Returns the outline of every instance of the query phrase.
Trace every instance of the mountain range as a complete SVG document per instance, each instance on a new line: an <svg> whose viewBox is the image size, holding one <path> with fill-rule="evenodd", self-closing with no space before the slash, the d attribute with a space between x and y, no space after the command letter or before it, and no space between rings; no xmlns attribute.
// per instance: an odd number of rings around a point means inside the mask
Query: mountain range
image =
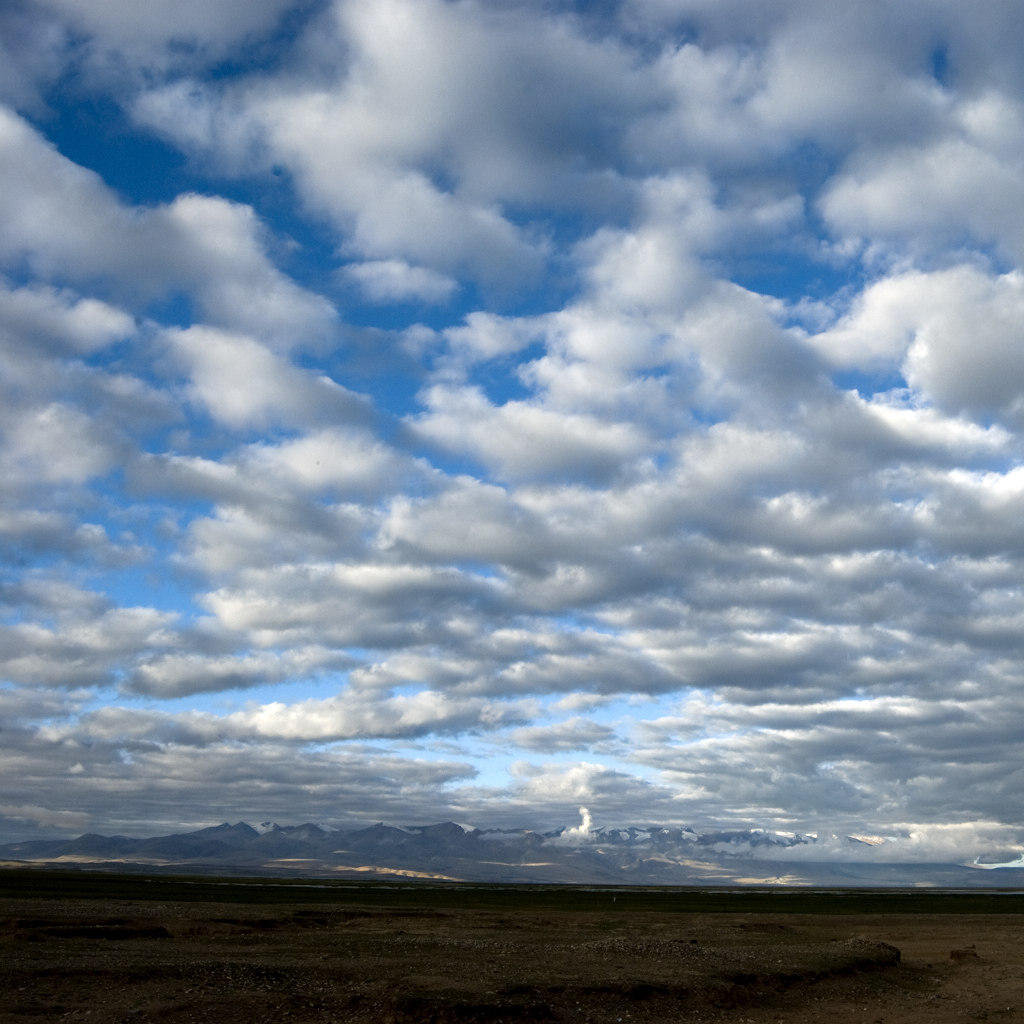
<svg viewBox="0 0 1024 1024"><path fill-rule="evenodd" d="M86 834L70 840L36 840L0 845L0 858L6 862L111 870L281 877L311 877L511 883L702 886L739 885L1018 887L1024 880L1022 868L1013 864L916 863L886 857L886 839L850 835L824 844L816 835L761 830L699 830L675 827L592 828L586 819L583 826L538 832L527 829L481 829L449 822L423 826L396 827L380 823L362 829L338 830L311 823L296 825L227 823L186 833L146 838Z"/></svg>

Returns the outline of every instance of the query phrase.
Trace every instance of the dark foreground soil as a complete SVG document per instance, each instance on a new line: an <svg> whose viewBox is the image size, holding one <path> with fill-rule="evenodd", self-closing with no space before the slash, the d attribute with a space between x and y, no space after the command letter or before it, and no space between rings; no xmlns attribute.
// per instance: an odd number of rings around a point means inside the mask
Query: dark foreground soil
<svg viewBox="0 0 1024 1024"><path fill-rule="evenodd" d="M518 906L385 906L369 891L342 904L296 893L297 900L269 903L0 896L0 1015L2 1024L84 1021L94 1024L318 1022L449 1024L548 1022L846 1022L910 1024L1024 1019L1024 915L1013 913L708 913L619 908L609 898L607 910L535 906L525 897Z"/></svg>

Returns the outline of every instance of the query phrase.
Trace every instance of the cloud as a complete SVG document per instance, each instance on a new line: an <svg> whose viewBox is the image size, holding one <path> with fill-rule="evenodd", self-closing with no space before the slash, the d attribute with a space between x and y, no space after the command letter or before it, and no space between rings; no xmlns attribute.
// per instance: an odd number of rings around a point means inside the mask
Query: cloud
<svg viewBox="0 0 1024 1024"><path fill-rule="evenodd" d="M519 480L525 478L580 478L591 481L607 479L646 452L648 439L633 424L605 422L595 416L566 413L525 402L508 402L496 408L474 387L456 390L436 387L425 397L429 411L414 424L419 436L446 449L478 459L500 479Z"/></svg>
<svg viewBox="0 0 1024 1024"><path fill-rule="evenodd" d="M178 242L175 264L167 269L194 286L203 312L212 323L255 335L283 347L312 345L331 335L336 317L331 303L302 289L275 268L263 251L261 228L251 208L218 198L186 194L155 214L156 227L166 229L172 243Z"/></svg>
<svg viewBox="0 0 1024 1024"><path fill-rule="evenodd" d="M493 730L502 725L528 720L535 708L525 703L501 703L476 699L453 699L434 691L425 690L416 693L396 695L364 702L350 695L325 700L285 704L277 702L250 711L237 713L228 720L232 726L259 736L318 741L352 738L403 737L457 733L476 730Z"/></svg>
<svg viewBox="0 0 1024 1024"><path fill-rule="evenodd" d="M764 847L751 846L747 854L753 858L791 861L826 860L836 862L877 862L893 864L950 863L971 864L975 859L995 850L1017 850L1019 842L1013 831L997 823L980 821L968 824L940 825L901 823L884 836L855 836L853 841L846 835L818 834L813 845L796 845L769 853Z"/></svg>
<svg viewBox="0 0 1024 1024"><path fill-rule="evenodd" d="M465 477L452 482L436 494L416 499L401 495L389 506L387 519L381 526L381 541L392 549L416 559L440 563L455 560L504 565L529 571L556 557L562 538L553 534L546 520L521 504L506 489Z"/></svg>
<svg viewBox="0 0 1024 1024"><path fill-rule="evenodd" d="M629 0L618 5L386 2L139 4L42 1L0 11L0 275L0 697L8 740L1 755L11 827L32 834L87 815L90 829L153 831L201 818L442 819L548 828L574 822L581 805L598 825L636 822L749 825L834 835L893 835L923 855L1018 841L1021 623L1021 149L1024 94L1016 16L1007 6L750 4Z"/></svg>
<svg viewBox="0 0 1024 1024"><path fill-rule="evenodd" d="M147 651L160 651L174 645L176 616L149 608L106 608L97 596L50 589L45 609L60 626L45 626L36 621L6 623L0 629L4 652L0 665L4 678L18 680L22 685L69 688L109 684L119 675L126 661L131 662ZM74 607L80 597L96 597L96 606Z"/></svg>
<svg viewBox="0 0 1024 1024"><path fill-rule="evenodd" d="M25 805L0 804L0 815L6 818L12 818L17 821L27 821L34 824L72 830L80 832L87 827L89 819L87 814L68 811L53 812L45 807Z"/></svg>
<svg viewBox="0 0 1024 1024"><path fill-rule="evenodd" d="M390 302L419 301L439 304L448 301L458 288L458 283L452 278L424 268L412 266L402 260L376 260L346 266L346 274L356 282L368 298L376 302Z"/></svg>
<svg viewBox="0 0 1024 1024"><path fill-rule="evenodd" d="M193 393L213 417L234 428L268 427L275 424L313 423L366 418L366 407L360 398L324 375L314 376L297 368L251 337L204 326L194 326L183 330L168 332L167 338L182 354L189 367Z"/></svg>
<svg viewBox="0 0 1024 1024"><path fill-rule="evenodd" d="M991 275L974 266L964 265L929 273L914 271L883 277L858 296L854 309L835 326L812 339L835 364L844 367L898 367L910 387L947 414L966 414L983 423L991 420L1018 421L1022 376L1015 336L1024 286L1019 272Z"/></svg>
<svg viewBox="0 0 1024 1024"><path fill-rule="evenodd" d="M635 820L636 808L641 805L663 821L671 817L671 792L600 763L590 761L530 763L522 761L512 765L510 773L513 779L504 813L514 820L533 807L533 816L559 826L585 813L580 809L581 801L586 800L589 806L601 808L599 822ZM584 816L584 823L570 831L577 840L590 827Z"/></svg>
<svg viewBox="0 0 1024 1024"><path fill-rule="evenodd" d="M341 671L353 664L352 659L343 654L320 648L292 649L283 656L273 652L256 652L243 655L205 655L193 652L165 654L139 665L122 689L127 692L165 698L174 698L206 692L220 692L233 689L245 689Z"/></svg>
<svg viewBox="0 0 1024 1024"><path fill-rule="evenodd" d="M66 760L66 743L38 739L24 751L7 748L0 757L5 773L16 764L21 766L20 781L7 806L21 819L24 807L53 808L47 784L37 781L44 776L48 778L57 766L81 764L85 771L63 775L61 788L75 804L74 820L62 815L59 820L81 822L89 831L100 825L116 834L143 835L180 830L227 818L292 820L296 786L305 787L313 800L305 806L311 818L332 825L372 822L379 812L390 820L402 820L405 808L419 807L429 820L450 818L450 804L436 792L474 777L473 767L454 759L409 758L358 745L346 750L311 750L298 759L292 744L266 744L253 752L228 742L207 742L199 749L193 744L138 744L116 733L106 742L93 741L88 748L72 747L74 761ZM154 787L174 790L176 807L147 819L153 826L140 823L136 807ZM116 794L115 808L96 789Z"/></svg>
<svg viewBox="0 0 1024 1024"><path fill-rule="evenodd" d="M272 30L290 6L288 0L262 0L254 4L225 0L185 0L171 8L154 0L141 0L135 5L116 0L105 0L83 7L69 0L43 0L37 13L51 16L53 28L66 26L88 42L83 63L94 73L113 75L126 60L135 69L195 64L199 55L204 62L224 57L240 44L254 41Z"/></svg>
<svg viewBox="0 0 1024 1024"><path fill-rule="evenodd" d="M102 430L85 413L61 403L51 403L22 418L9 430L7 447L2 464L2 472L11 482L26 477L33 481L46 483L83 482L94 476L105 474L115 463L115 453L105 441Z"/></svg>
<svg viewBox="0 0 1024 1024"><path fill-rule="evenodd" d="M622 189L604 154L605 132L589 125L582 112L596 96L626 113L637 102L628 53L612 43L590 40L558 21L540 22L533 16L483 8L390 0L373 8L338 2L317 25L317 54L331 44L349 52L348 64L314 83L293 76L284 89L255 87L244 94L239 120L253 125L269 157L288 167L306 201L329 216L346 238L347 247L377 267L372 278L381 285L381 268L397 261L410 263L436 275L464 274L498 293L536 280L547 258L545 241L522 230L502 209L504 203L619 203ZM192 90L186 100L179 85L143 101L141 115L172 136L209 149L209 135L197 139L194 123L221 123L222 99ZM530 86L510 92L501 84L513 78ZM582 146L591 158L582 165L577 155Z"/></svg>
<svg viewBox="0 0 1024 1024"><path fill-rule="evenodd" d="M823 214L838 232L862 239L869 237L904 249L925 246L926 254L945 247L991 246L1015 259L1020 259L1022 241L1019 208L1024 180L1015 168L964 138L947 138L924 148L902 148L892 152L862 157L837 178L822 199ZM966 193L980 197L963 216L956 213L958 201Z"/></svg>
<svg viewBox="0 0 1024 1024"><path fill-rule="evenodd" d="M25 0L17 0L4 6L0 13L0 100L36 114L47 110L42 90L53 83L61 74L63 60L70 42L68 28L55 20L40 22L38 9Z"/></svg>
<svg viewBox="0 0 1024 1024"><path fill-rule="evenodd" d="M581 717L576 717L565 722L552 726L537 726L522 728L514 731L511 735L512 740L521 748L548 754L590 749L613 738L615 730Z"/></svg>
<svg viewBox="0 0 1024 1024"><path fill-rule="evenodd" d="M488 604L498 599L499 586L488 578L446 567L437 569L415 565L353 564L331 563L282 565L269 568L255 567L241 573L237 584L213 590L203 597L203 603L226 629L244 631L266 643L292 643L304 636L337 645L376 648L400 647L421 643L439 643L467 628L453 612L463 610L471 622L486 611Z"/></svg>
<svg viewBox="0 0 1024 1024"><path fill-rule="evenodd" d="M0 250L7 260L23 260L43 279L69 280L92 287L101 282L121 298L165 299L186 288L209 321L224 328L250 332L282 346L320 342L334 330L335 313L329 302L302 289L273 266L264 253L259 224L251 208L217 197L183 194L168 205L138 208L125 204L94 173L67 160L16 114L0 108L0 181L10 201L0 219L3 235Z"/></svg>
<svg viewBox="0 0 1024 1024"><path fill-rule="evenodd" d="M135 334L134 320L123 310L91 297L81 297L70 291L60 291L51 287L25 287L12 289L4 287L0 289L0 321L8 344L56 356L88 355Z"/></svg>

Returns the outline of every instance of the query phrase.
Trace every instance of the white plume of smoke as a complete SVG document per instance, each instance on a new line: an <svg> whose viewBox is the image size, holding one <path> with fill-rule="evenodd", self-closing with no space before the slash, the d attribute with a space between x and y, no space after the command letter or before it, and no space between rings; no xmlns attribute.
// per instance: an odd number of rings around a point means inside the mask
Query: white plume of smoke
<svg viewBox="0 0 1024 1024"><path fill-rule="evenodd" d="M592 815L587 807L580 807L579 811L582 820L579 826L566 829L557 837L556 842L567 845L579 845L591 841L593 837L592 831L593 823Z"/></svg>

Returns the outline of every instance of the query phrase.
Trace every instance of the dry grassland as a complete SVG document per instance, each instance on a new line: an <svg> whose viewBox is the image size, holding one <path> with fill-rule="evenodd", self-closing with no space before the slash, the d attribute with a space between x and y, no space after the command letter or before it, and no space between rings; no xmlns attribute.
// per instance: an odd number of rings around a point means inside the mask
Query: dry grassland
<svg viewBox="0 0 1024 1024"><path fill-rule="evenodd" d="M227 900L231 888L204 888L202 898L168 899L155 883L145 898L119 898L111 887L84 896L61 892L0 895L0 1023L52 1022L254 1024L288 1022L455 1024L510 1022L801 1022L864 1022L879 1024L1009 1021L1024 1015L1024 914L996 912L779 912L778 907L728 912L627 905L628 899L592 895L578 908L571 899L510 893L498 900L475 898L472 889L426 900L410 890L400 899L369 887L347 889L343 899L293 887L272 900Z"/></svg>

